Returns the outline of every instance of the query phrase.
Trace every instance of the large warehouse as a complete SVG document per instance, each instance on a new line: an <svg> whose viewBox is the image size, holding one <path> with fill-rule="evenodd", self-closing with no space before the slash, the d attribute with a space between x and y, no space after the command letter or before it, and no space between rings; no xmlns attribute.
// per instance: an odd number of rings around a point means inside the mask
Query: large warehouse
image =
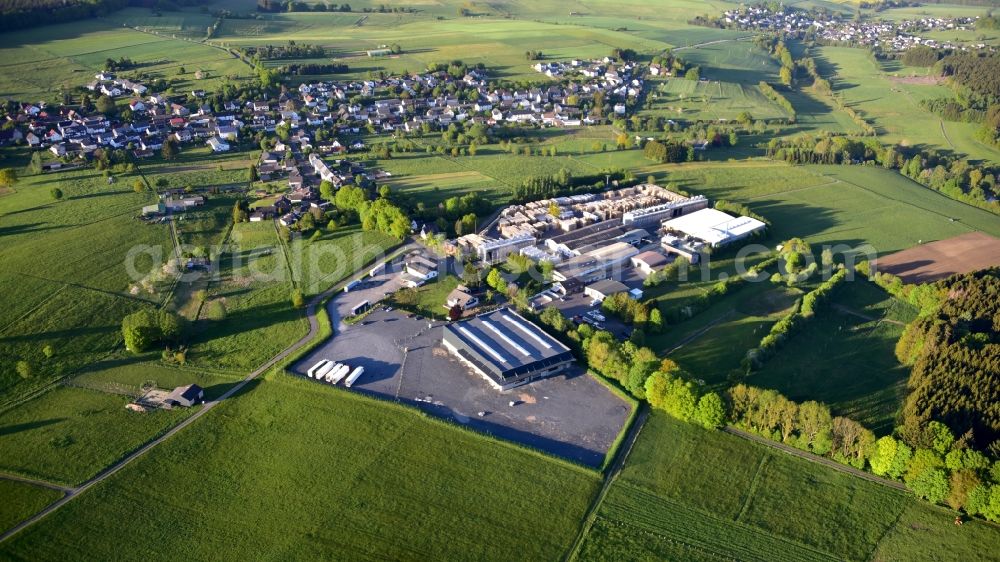
<svg viewBox="0 0 1000 562"><path fill-rule="evenodd" d="M539 378L561 372L571 365L574 359L570 350L564 345L535 325L512 310L504 308L466 320L446 325L443 329L443 344L449 351L486 379L497 390L508 390Z"/></svg>
<svg viewBox="0 0 1000 562"><path fill-rule="evenodd" d="M734 217L716 209L709 208L700 210L681 217L663 222L663 229L668 233L678 233L696 238L713 247L725 245L747 237L766 228L766 224L756 219L744 216Z"/></svg>

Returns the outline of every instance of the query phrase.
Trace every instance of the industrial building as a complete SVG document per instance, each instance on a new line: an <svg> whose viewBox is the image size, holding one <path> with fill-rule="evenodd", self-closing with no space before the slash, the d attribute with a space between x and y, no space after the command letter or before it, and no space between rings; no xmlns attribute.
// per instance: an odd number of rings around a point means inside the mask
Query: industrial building
<svg viewBox="0 0 1000 562"><path fill-rule="evenodd" d="M475 246L474 249L479 259L485 263L492 264L498 263L506 259L509 254L516 253L523 248L534 246L536 241L536 237L526 234L509 239L489 240L484 240L482 244Z"/></svg>
<svg viewBox="0 0 1000 562"><path fill-rule="evenodd" d="M669 235L681 235L694 238L712 247L719 247L750 236L765 229L766 224L756 219L744 216L736 217L715 209L706 208L681 217L663 222L663 229Z"/></svg>
<svg viewBox="0 0 1000 562"><path fill-rule="evenodd" d="M619 271L628 266L631 258L640 253L633 245L625 242L613 242L567 260L556 267L553 273L553 280L562 283L573 280L586 284L612 277L614 272Z"/></svg>
<svg viewBox="0 0 1000 562"><path fill-rule="evenodd" d="M629 288L621 282L609 279L605 279L588 285L584 290L584 295L596 301L602 301L611 296L616 294L629 292Z"/></svg>
<svg viewBox="0 0 1000 562"><path fill-rule="evenodd" d="M677 199L659 205L638 209L624 213L622 220L623 224L635 228L657 228L662 221L682 216L708 207L708 201L704 196L700 195L688 198L667 191Z"/></svg>
<svg viewBox="0 0 1000 562"><path fill-rule="evenodd" d="M443 326L442 343L448 351L483 377L497 390L508 390L536 379L562 372L572 364L574 359L569 348L512 310L503 308L465 320Z"/></svg>

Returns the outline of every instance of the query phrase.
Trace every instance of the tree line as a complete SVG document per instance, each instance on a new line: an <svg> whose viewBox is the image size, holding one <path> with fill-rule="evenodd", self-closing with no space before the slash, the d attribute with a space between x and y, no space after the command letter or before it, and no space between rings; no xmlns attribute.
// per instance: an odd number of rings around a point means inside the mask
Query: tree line
<svg viewBox="0 0 1000 562"><path fill-rule="evenodd" d="M932 149L922 149L897 145L883 145L876 139L858 139L834 134L816 135L803 134L792 138L773 138L767 145L766 154L772 158L798 164L813 164L876 165L895 170L918 183L971 205L996 213L1000 213L1000 205L997 201L997 175L1000 169L986 161L974 164L957 156Z"/></svg>
<svg viewBox="0 0 1000 562"><path fill-rule="evenodd" d="M253 59L257 62L264 60L321 58L326 56L326 51L321 45L300 45L293 41L289 41L287 45L274 45L268 44L260 46L248 46L238 48L240 52Z"/></svg>
<svg viewBox="0 0 1000 562"><path fill-rule="evenodd" d="M748 372L757 369L768 359L773 356L779 347L792 335L801 329L803 324L810 321L815 315L818 308L826 303L834 291L846 279L847 269L840 269L815 289L805 294L801 299L797 300L790 312L773 325L769 331L761 340L757 347L749 351L743 361L743 366Z"/></svg>
<svg viewBox="0 0 1000 562"><path fill-rule="evenodd" d="M602 170L595 174L580 176L575 176L567 169L563 168L556 174L529 177L513 188L511 198L513 203L552 198L572 193L576 191L588 191L605 187L608 182L615 182L615 185L624 186L635 182L636 178L629 170L621 169L614 169Z"/></svg>
<svg viewBox="0 0 1000 562"><path fill-rule="evenodd" d="M347 64L339 63L328 63L324 64L312 63L295 63L281 66L279 72L283 75L290 76L316 75L325 74L341 74L346 73L350 70Z"/></svg>

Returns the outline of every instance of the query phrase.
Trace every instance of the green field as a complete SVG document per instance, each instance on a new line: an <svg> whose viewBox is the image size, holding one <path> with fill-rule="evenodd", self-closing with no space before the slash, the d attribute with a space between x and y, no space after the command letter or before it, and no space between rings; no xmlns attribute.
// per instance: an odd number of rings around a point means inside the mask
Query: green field
<svg viewBox="0 0 1000 562"><path fill-rule="evenodd" d="M294 287L288 263L274 224L270 222L256 223L241 223L234 226L229 238L235 245L218 259L218 274L210 283L196 321L190 331L191 351L187 359L197 365L241 372L249 372L307 333L307 323L302 313L292 307L291 297Z"/></svg>
<svg viewBox="0 0 1000 562"><path fill-rule="evenodd" d="M895 343L901 335L905 324L915 316L915 309L891 297L878 287L862 278L845 284L832 300L832 306L823 309L814 320L789 339L774 358L769 361L746 382L755 386L775 389L793 400L799 401L813 399L829 404L835 415L843 415L860 422L880 435L892 433L896 411L900 404L909 370L897 361L894 354Z"/></svg>
<svg viewBox="0 0 1000 562"><path fill-rule="evenodd" d="M651 81L651 92L647 95L648 105L639 115L652 117L657 116L678 121L715 120L735 120L742 112L747 112L755 119L772 120L790 117L784 110L765 96L756 84L745 84L737 82L701 81L693 81L680 78L671 79Z"/></svg>
<svg viewBox="0 0 1000 562"><path fill-rule="evenodd" d="M163 543L190 558L257 558L262 551L296 559L324 558L332 553L352 559L421 558L476 560L497 559L555 560L569 547L598 480L592 472L458 429L410 410L281 375L231 399L194 425L42 521L0 545L0 558L85 560L153 556Z"/></svg>
<svg viewBox="0 0 1000 562"><path fill-rule="evenodd" d="M269 222L241 223L234 226L229 238L230 249L219 258L219 276L210 283L194 329L190 360L199 366L249 372L306 334L307 323L302 312L292 307L292 292L299 289L305 298L319 294L385 253L396 242L381 233L363 231L357 227L347 227L323 234L317 239L294 236L288 243L280 241L275 225Z"/></svg>
<svg viewBox="0 0 1000 562"><path fill-rule="evenodd" d="M175 424L192 412L185 409L138 414L125 409L126 397L86 389L65 387L53 390L2 414L3 426L3 438L0 443L0 470L68 484L79 484L113 462Z"/></svg>
<svg viewBox="0 0 1000 562"><path fill-rule="evenodd" d="M756 346L774 322L787 312L802 291L774 285L767 280L740 289L691 319L669 327L664 333L647 339L647 343L660 353L665 353L695 378L715 386L724 385L732 371L739 371L746 351Z"/></svg>
<svg viewBox="0 0 1000 562"><path fill-rule="evenodd" d="M711 81L735 82L756 85L761 81L776 82L780 66L767 52L748 41L713 42L712 43L688 48L684 47L674 50L686 63L701 67L701 77L707 78ZM743 37L750 37L750 33L739 33Z"/></svg>
<svg viewBox="0 0 1000 562"><path fill-rule="evenodd" d="M0 507L0 529L7 529L37 513L53 502L61 498L63 494L58 491L33 485L7 480L0 480L0 498L4 499Z"/></svg>
<svg viewBox="0 0 1000 562"><path fill-rule="evenodd" d="M23 101L58 100L62 92L86 85L103 66L105 59L127 57L138 63L139 67L124 74L142 73L154 78L176 79L175 91L185 92L195 88L212 89L227 77L238 79L249 75L252 69L223 50L195 42L174 39L172 34L157 35L133 30L111 21L93 20L48 26L41 36L36 29L5 33L0 52L0 98ZM196 70L208 72L208 78L195 80ZM182 65L187 74L177 74Z"/></svg>
<svg viewBox="0 0 1000 562"><path fill-rule="evenodd" d="M1000 162L1000 151L974 140L975 124L946 122L919 106L920 100L955 96L951 89L942 85L908 83L900 80L896 75L907 76L908 72L888 71L868 58L865 50L842 47L822 47L817 58L821 73L825 76L833 76L832 83L834 90L843 96L848 105L862 112L868 120L872 121L883 141L905 145L924 145L957 152L974 159L986 159Z"/></svg>
<svg viewBox="0 0 1000 562"><path fill-rule="evenodd" d="M648 421L622 473L598 511L595 527L582 546L580 560L656 559L835 560L946 560L964 552L969 559L997 559L982 546L1000 540L1000 529L981 522L970 522L962 527L953 526L951 512L928 505L900 491L833 470L721 432L710 432L655 413Z"/></svg>
<svg viewBox="0 0 1000 562"><path fill-rule="evenodd" d="M161 287L150 285L151 292L141 287L126 265L132 249L148 249L150 254L169 255L169 239L166 225L146 225L135 219L140 207L153 202L153 194L132 191L133 177L121 176L111 185L93 169L23 177L13 192L0 198L1 234L5 243L0 248L0 263L5 264L1 278L5 289L0 298L0 389L20 388L4 394L1 403L92 362L115 348L121 339L118 327L122 316L138 308L162 302ZM142 252L134 262L134 273L140 278L148 272L152 262L149 255ZM20 360L31 363L33 375L24 380L15 373L15 363ZM57 186L65 193L62 201L54 201L48 191ZM44 346L51 346L52 357L44 355Z"/></svg>

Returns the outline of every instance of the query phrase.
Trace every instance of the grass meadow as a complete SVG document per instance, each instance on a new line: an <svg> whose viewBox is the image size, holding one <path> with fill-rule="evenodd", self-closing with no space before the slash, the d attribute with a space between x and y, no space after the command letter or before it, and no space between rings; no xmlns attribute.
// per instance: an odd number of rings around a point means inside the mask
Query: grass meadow
<svg viewBox="0 0 1000 562"><path fill-rule="evenodd" d="M801 294L801 290L774 286L769 282L763 281L742 288L690 319L668 327L662 334L648 337L647 342L658 352L665 353L696 378L711 386L724 386L732 372L741 370L741 363L746 351L756 346L774 323L787 312Z"/></svg>
<svg viewBox="0 0 1000 562"><path fill-rule="evenodd" d="M966 553L972 560L991 556L982 547L1000 538L1000 529L976 520L956 528L951 511L933 507L897 490L824 467L721 432L704 430L657 413L650 417L621 474L598 511L595 526L583 544L579 560L674 559L818 560L954 560L953 553Z"/></svg>
<svg viewBox="0 0 1000 562"><path fill-rule="evenodd" d="M906 70L883 66L869 59L864 50L842 47L821 47L817 60L822 74L833 77L832 86L851 107L862 112L873 123L884 142L932 147L964 154L970 158L1000 161L1000 151L974 140L975 124L946 122L919 106L920 100L954 96L954 92L946 86L906 83L895 79L897 75L909 75ZM915 70L926 73L925 68Z"/></svg>
<svg viewBox="0 0 1000 562"><path fill-rule="evenodd" d="M53 502L61 498L63 494L56 490L19 482L7 480L0 480L0 497L3 501L0 505L0 528L5 530L12 527L21 521L37 513Z"/></svg>
<svg viewBox="0 0 1000 562"><path fill-rule="evenodd" d="M669 119L686 121L707 120L734 120L744 111L749 113L755 119L769 120L790 117L783 109L764 96L757 85L715 81L699 82L678 78L653 81L651 92L647 94L648 106L639 115L652 117L659 116Z"/></svg>
<svg viewBox="0 0 1000 562"><path fill-rule="evenodd" d="M351 559L422 558L477 560L496 559L556 559L568 549L599 480L592 472L456 428L415 411L278 374L241 393L107 481L0 546L0 556L33 559L134 558L161 555L164 543L193 559L257 557L263 551L301 559L324 557L333 552Z"/></svg>
<svg viewBox="0 0 1000 562"><path fill-rule="evenodd" d="M317 239L294 236L287 243L281 240L273 222L234 224L228 239L228 251L218 259L218 276L211 281L193 331L190 360L200 367L212 367L230 371L248 372L306 334L308 324L302 312L292 306L292 292L299 289L306 299L322 292L384 253L398 242L383 234L363 231L355 226L324 233Z"/></svg>
<svg viewBox="0 0 1000 562"><path fill-rule="evenodd" d="M915 309L895 299L867 280L857 279L840 288L832 300L833 306L824 308L815 319L790 338L775 357L747 380L748 384L777 390L791 399L798 401L813 399L829 404L835 415L844 415L862 423L880 435L892 433L895 415L905 391L909 370L898 362L894 354L895 343L902 334L905 324L915 316Z"/></svg>
<svg viewBox="0 0 1000 562"><path fill-rule="evenodd" d="M103 69L105 59L127 57L138 63L139 67L123 74L129 75L141 73L154 78L176 79L175 91L184 92L196 88L211 90L226 78L238 79L249 75L252 69L226 51L196 42L173 39L174 34L161 35L136 31L112 20L89 19L84 21L47 26L41 35L36 29L4 33L0 53L0 99L13 99L21 101L58 100L61 92L70 91L93 80L96 73ZM209 73L206 79L196 80L194 74L199 70ZM178 74L181 66L187 71L184 75Z"/></svg>
<svg viewBox="0 0 1000 562"><path fill-rule="evenodd" d="M0 471L67 484L78 484L93 476L105 467L188 416L193 410L180 409L139 414L125 409L126 397L84 388L59 387L1 414L3 439L0 439Z"/></svg>
<svg viewBox="0 0 1000 562"><path fill-rule="evenodd" d="M147 225L135 218L140 207L156 201L151 193L135 193L132 188L133 177L121 176L111 185L94 170L76 170L54 174L24 176L12 192L0 198L1 234L4 243L0 250L0 263L5 264L1 277L5 290L0 297L0 384L5 402L79 368L117 348L121 340L119 328L121 317L139 308L159 304L165 295L133 289L135 280L125 265L131 248L146 247L153 254L168 255L170 244L166 225ZM153 260L147 255L134 260L136 275L147 274ZM15 373L15 362L24 360L32 365L32 375L24 380ZM64 193L63 200L55 201L48 192L58 186ZM51 346L51 358L44 353L45 346Z"/></svg>

